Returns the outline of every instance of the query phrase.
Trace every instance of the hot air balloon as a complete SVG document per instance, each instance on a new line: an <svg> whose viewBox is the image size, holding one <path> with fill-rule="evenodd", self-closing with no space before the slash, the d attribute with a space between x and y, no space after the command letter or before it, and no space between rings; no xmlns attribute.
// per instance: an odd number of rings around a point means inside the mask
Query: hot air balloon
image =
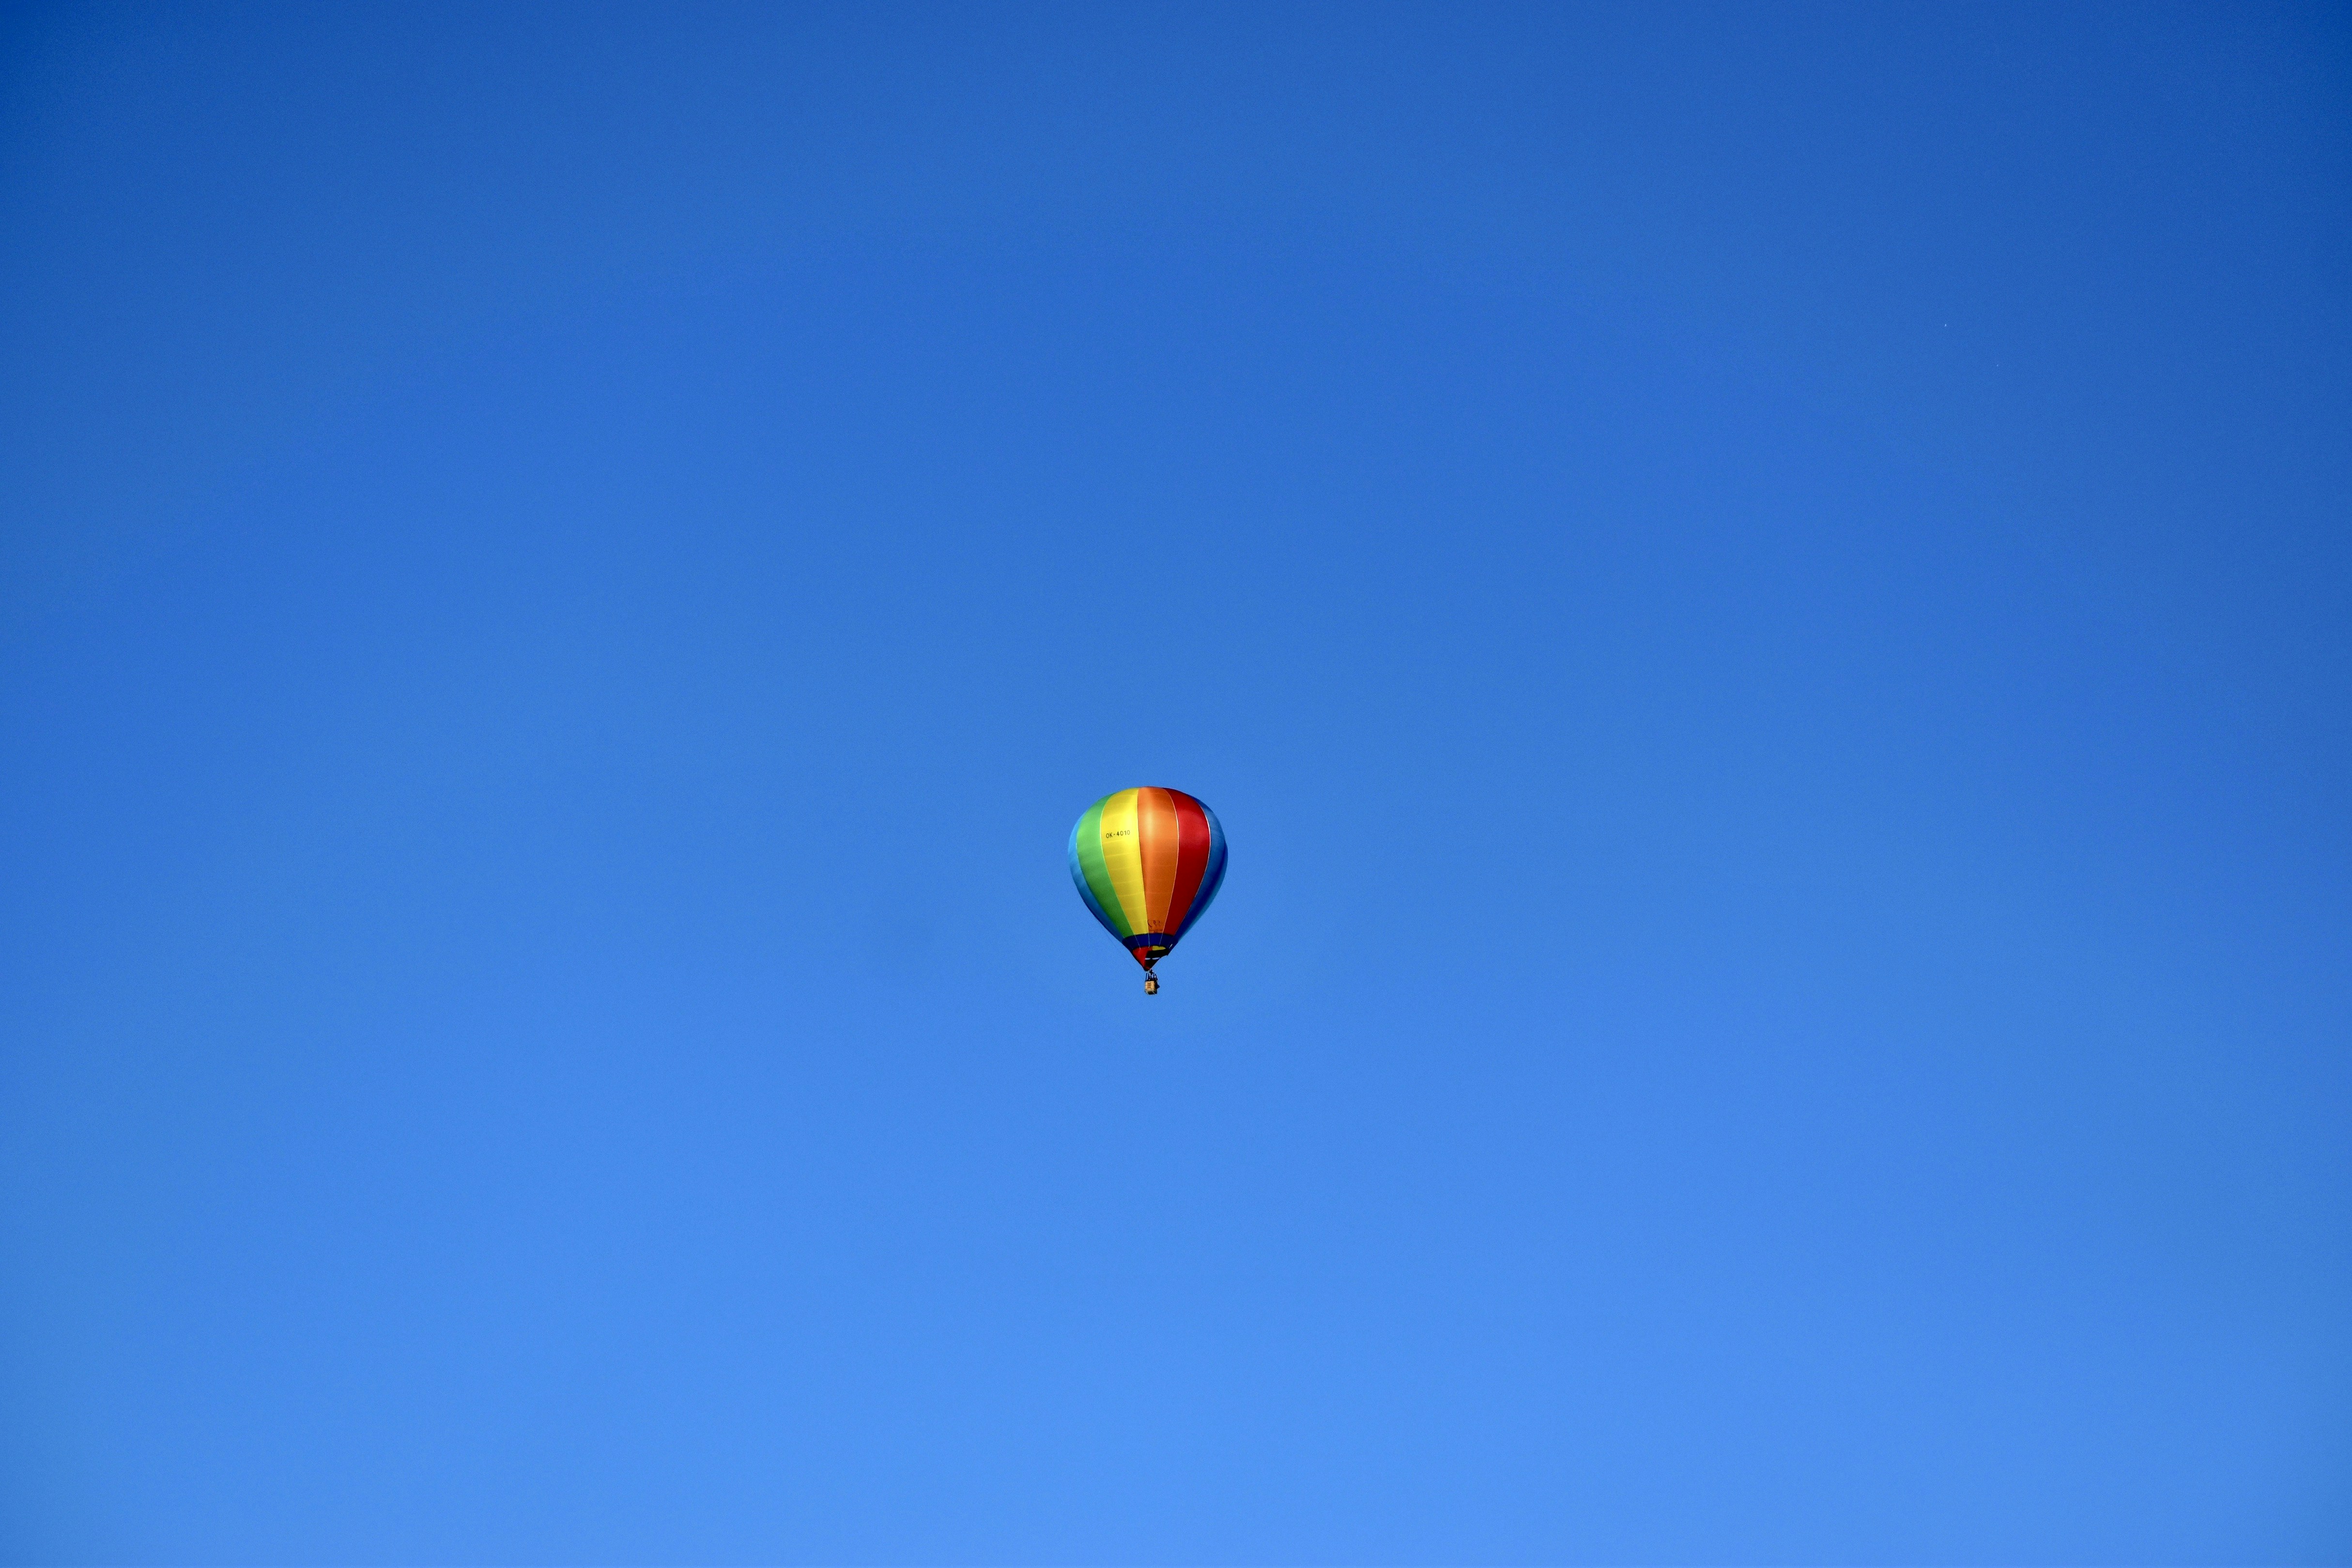
<svg viewBox="0 0 2352 1568"><path fill-rule="evenodd" d="M1077 890L1093 915L1144 967L1146 994L1158 994L1155 963L1171 951L1214 899L1226 868L1225 837L1214 814L1194 797L1171 788L1142 787L1117 791L1089 806L1074 827L1068 846L1069 868Z"/></svg>

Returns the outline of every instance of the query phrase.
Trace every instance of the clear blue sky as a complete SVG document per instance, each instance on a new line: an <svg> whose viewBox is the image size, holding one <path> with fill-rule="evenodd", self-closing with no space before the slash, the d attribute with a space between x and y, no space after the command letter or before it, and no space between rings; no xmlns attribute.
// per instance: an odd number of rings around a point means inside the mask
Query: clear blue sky
<svg viewBox="0 0 2352 1568"><path fill-rule="evenodd" d="M1391 8L33 7L0 29L0 1548L39 1562L1080 1563L2334 1562L2352 1550L2352 20L2318 6ZM1153 1000L1067 884L1064 839L1089 800L1147 782L1198 794L1229 830L1231 874Z"/></svg>

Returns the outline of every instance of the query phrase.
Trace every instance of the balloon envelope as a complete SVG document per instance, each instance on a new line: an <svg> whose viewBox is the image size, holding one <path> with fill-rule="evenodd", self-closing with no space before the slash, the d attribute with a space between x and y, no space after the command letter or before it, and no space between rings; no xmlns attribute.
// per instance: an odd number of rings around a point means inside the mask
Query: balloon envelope
<svg viewBox="0 0 2352 1568"><path fill-rule="evenodd" d="M1073 828L1068 853L1072 879L1091 912L1147 971L1174 946L1213 901L1225 871L1225 837L1214 814L1198 800L1178 790L1140 786L1116 792L1090 805Z"/></svg>

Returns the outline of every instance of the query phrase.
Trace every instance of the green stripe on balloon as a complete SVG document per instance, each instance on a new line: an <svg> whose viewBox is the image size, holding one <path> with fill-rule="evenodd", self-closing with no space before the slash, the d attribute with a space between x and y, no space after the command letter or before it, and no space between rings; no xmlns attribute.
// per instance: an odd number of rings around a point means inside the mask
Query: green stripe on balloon
<svg viewBox="0 0 2352 1568"><path fill-rule="evenodd" d="M1097 902L1118 928L1117 934L1123 938L1137 934L1127 921L1111 882L1104 858L1100 830L1101 817L1105 801L1097 801L1084 814L1076 829L1076 841L1080 866Z"/></svg>

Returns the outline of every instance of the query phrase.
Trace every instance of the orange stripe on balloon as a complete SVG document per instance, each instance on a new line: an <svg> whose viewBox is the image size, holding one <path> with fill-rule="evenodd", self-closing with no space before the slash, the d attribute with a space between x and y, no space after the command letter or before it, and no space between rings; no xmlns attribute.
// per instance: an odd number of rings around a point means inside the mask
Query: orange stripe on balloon
<svg viewBox="0 0 2352 1568"><path fill-rule="evenodd" d="M1137 810L1138 844L1141 855L1145 901L1150 923L1144 929L1150 932L1167 932L1169 910L1177 878L1180 846L1180 832L1176 808L1167 789L1148 786L1138 791Z"/></svg>

